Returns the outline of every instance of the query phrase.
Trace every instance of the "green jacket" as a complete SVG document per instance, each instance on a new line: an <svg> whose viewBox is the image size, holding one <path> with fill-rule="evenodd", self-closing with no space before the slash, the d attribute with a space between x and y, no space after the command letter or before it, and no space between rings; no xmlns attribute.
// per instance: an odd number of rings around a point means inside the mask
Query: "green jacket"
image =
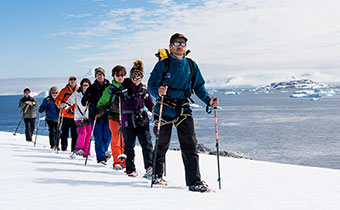
<svg viewBox="0 0 340 210"><path fill-rule="evenodd" d="M34 118L36 118L36 109L39 105L40 106L37 100L34 98L30 96L28 98L24 97L20 99L18 108L19 107L22 110L24 119L29 118L29 119ZM33 105L28 107L27 106L26 102L26 101L30 101L34 104ZM26 106L27 108L27 111L26 108ZM24 111L26 110L26 112Z"/></svg>
<svg viewBox="0 0 340 210"><path fill-rule="evenodd" d="M113 108L112 104L115 98L115 96L113 92L114 89L119 88L121 87L121 83L118 83L114 80L112 80L112 84L105 89L102 96L98 102L97 105L98 109L100 113L105 111L107 108L109 111L109 119L112 120L119 122L119 110ZM110 102L110 98L112 98L111 100Z"/></svg>

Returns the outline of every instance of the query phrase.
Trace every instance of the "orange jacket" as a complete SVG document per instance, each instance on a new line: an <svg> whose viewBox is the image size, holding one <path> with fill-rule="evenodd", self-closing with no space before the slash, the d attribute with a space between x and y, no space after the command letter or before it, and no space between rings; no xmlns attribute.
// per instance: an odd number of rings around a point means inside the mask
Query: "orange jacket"
<svg viewBox="0 0 340 210"><path fill-rule="evenodd" d="M63 102L65 103L68 99L73 93L73 92L77 90L77 84L74 89L73 91L69 84L67 84L59 93L55 101L55 103L59 108L59 104L63 103ZM59 116L62 116L68 118L74 118L74 113L76 106L76 104L75 104L70 107L70 108L63 110L63 108L60 109Z"/></svg>

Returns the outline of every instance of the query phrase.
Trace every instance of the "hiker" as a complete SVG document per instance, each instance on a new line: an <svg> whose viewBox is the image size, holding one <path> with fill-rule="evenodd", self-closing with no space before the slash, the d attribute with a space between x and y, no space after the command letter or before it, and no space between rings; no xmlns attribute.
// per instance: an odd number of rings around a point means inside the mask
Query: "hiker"
<svg viewBox="0 0 340 210"><path fill-rule="evenodd" d="M176 33L171 36L169 47L171 52L168 58L162 60L157 63L151 73L148 83L148 89L151 95L157 99L154 111L154 117L156 121L153 133L157 134L157 121L161 120L161 124L158 148L156 156L156 166L155 171L156 177L155 182L163 181L163 164L165 160L165 156L170 144L172 125L176 126L179 141L185 170L186 185L188 186L190 191L195 191L204 192L208 190L208 186L201 178L199 167L199 157L197 153L197 141L194 128L194 124L192 114L189 103L190 96L193 91L206 105L218 107L218 100L214 97L210 97L204 86L205 82L199 68L195 62L185 56L186 47L188 39L182 34ZM158 118L160 111L160 100L164 96L162 115L162 120Z"/></svg>
<svg viewBox="0 0 340 210"><path fill-rule="evenodd" d="M23 117L25 124L25 131L26 141L28 142L32 142L32 138L35 127L36 113L36 107L40 106L36 99L30 96L30 90L29 88L25 88L24 91L24 97L22 97L19 101L19 107L22 111L23 113Z"/></svg>
<svg viewBox="0 0 340 210"><path fill-rule="evenodd" d="M153 107L152 97L149 94L146 87L141 82L144 76L144 69L142 61L136 60L130 72L130 77L125 79L122 85L125 89L120 96L122 109L122 126L125 146L124 147L124 154L126 154L126 172L128 176L136 177L138 174L134 162L135 153L134 149L136 142L136 138L137 136L142 149L145 171L144 178L150 178L152 174L152 151L153 151L150 132L148 113L144 110L145 106L151 112ZM119 108L119 97L115 97L114 102L115 108Z"/></svg>
<svg viewBox="0 0 340 210"><path fill-rule="evenodd" d="M55 105L55 100L58 94L58 90L57 87L53 86L54 87L51 87L49 91L49 95L45 98L44 99L39 109L39 113L41 113L46 112L45 119L48 125L49 131L49 138L50 148L53 149L57 149L59 146L59 140L57 134L58 124L59 108Z"/></svg>
<svg viewBox="0 0 340 210"><path fill-rule="evenodd" d="M76 91L77 87L77 81L76 77L72 76L70 76L68 82L68 83L59 93L55 101L55 103L60 110L59 115L61 119L62 124L61 127L61 133L60 137L61 141L61 147L62 151L67 151L68 143L69 129L71 132L72 141L71 146L71 152L75 150L76 143L77 139L77 134L76 125L74 121L74 117L75 105L71 106L67 106L66 102L71 95Z"/></svg>
<svg viewBox="0 0 340 210"><path fill-rule="evenodd" d="M112 136L111 143L111 149L113 160L113 168L116 170L122 170L125 166L122 160L118 159L123 152L124 145L124 141L120 127L119 114L119 110L113 107L113 102L116 96L117 91L121 92L122 83L126 74L126 68L122 66L118 65L112 69L112 78L113 76L112 84L105 89L104 92L97 105L99 110L101 114L104 113L108 108L109 112L109 125L111 132Z"/></svg>
<svg viewBox="0 0 340 210"><path fill-rule="evenodd" d="M96 80L90 86L86 91L81 102L84 107L88 102L89 116L92 129L94 129L93 134L95 142L95 149L96 153L97 163L100 164L106 165L107 160L111 157L111 153L108 150L109 145L111 140L111 132L109 127L108 118L108 112L106 111L101 115L96 116L99 112L97 108L98 102L102 95L104 91L111 83L105 78L105 70L100 67L94 69L95 76Z"/></svg>
<svg viewBox="0 0 340 210"><path fill-rule="evenodd" d="M87 157L90 148L89 148L91 136L91 131L92 131L89 119L88 109L87 105L86 107L81 104L81 100L83 97L86 91L91 84L91 81L87 78L83 78L80 83L80 86L77 91L76 91L70 96L66 102L66 104L72 105L76 105L74 117L75 125L76 123L78 137L74 153L76 155ZM75 156L71 156L71 158L74 157L75 159Z"/></svg>

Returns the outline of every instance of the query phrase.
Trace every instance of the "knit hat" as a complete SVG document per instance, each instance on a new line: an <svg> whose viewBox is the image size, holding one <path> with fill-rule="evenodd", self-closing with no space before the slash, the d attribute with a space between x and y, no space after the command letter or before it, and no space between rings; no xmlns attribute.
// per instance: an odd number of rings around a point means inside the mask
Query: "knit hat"
<svg viewBox="0 0 340 210"><path fill-rule="evenodd" d="M130 71L130 76L131 80L133 78L139 77L143 78L144 76L144 69L143 62L140 60L136 60L134 63L134 64L131 70Z"/></svg>
<svg viewBox="0 0 340 210"><path fill-rule="evenodd" d="M105 77L105 70L101 67L97 67L99 68L95 68L94 72L95 70L95 75L96 77L97 73L102 73Z"/></svg>
<svg viewBox="0 0 340 210"><path fill-rule="evenodd" d="M27 92L25 91L31 92L29 88L25 88L23 92Z"/></svg>

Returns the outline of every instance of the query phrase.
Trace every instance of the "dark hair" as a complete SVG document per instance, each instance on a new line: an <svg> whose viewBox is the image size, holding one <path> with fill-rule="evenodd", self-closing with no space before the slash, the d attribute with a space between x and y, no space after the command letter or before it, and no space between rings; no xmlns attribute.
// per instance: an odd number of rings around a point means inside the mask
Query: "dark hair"
<svg viewBox="0 0 340 210"><path fill-rule="evenodd" d="M29 88L25 88L23 92L27 92L25 91L31 92Z"/></svg>
<svg viewBox="0 0 340 210"><path fill-rule="evenodd" d="M123 73L125 76L127 72L126 73L126 68L124 66L118 65L116 66L112 69L112 76L113 76L119 73Z"/></svg>
<svg viewBox="0 0 340 210"><path fill-rule="evenodd" d="M139 77L143 78L144 76L144 66L142 61L140 60L136 60L134 63L134 64L131 70L130 71L130 77L131 79L135 77Z"/></svg>
<svg viewBox="0 0 340 210"><path fill-rule="evenodd" d="M84 82L85 84L85 82L89 84L90 85L91 85L91 81L87 78L83 78L80 83L80 87L81 89Z"/></svg>

